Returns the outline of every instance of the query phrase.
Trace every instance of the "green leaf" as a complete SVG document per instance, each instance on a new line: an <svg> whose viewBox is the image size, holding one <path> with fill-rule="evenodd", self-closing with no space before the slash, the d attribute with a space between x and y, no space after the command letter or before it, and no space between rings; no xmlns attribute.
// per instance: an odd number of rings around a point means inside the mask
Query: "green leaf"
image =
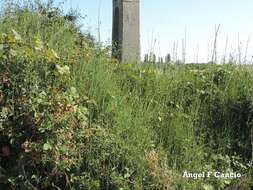
<svg viewBox="0 0 253 190"><path fill-rule="evenodd" d="M126 179L132 176L128 173L127 173L125 174L124 175L125 180Z"/></svg>
<svg viewBox="0 0 253 190"><path fill-rule="evenodd" d="M51 61L54 61L60 58L57 54L53 49L48 49L46 53L47 54L47 58Z"/></svg>
<svg viewBox="0 0 253 190"><path fill-rule="evenodd" d="M70 73L70 69L67 65L63 66L61 66L57 64L56 67L57 70L60 75L69 75Z"/></svg>
<svg viewBox="0 0 253 190"><path fill-rule="evenodd" d="M42 50L43 48L43 44L42 40L38 37L36 37L35 40L35 49L38 50Z"/></svg>
<svg viewBox="0 0 253 190"><path fill-rule="evenodd" d="M22 39L22 38L13 28L12 30L14 37L14 39L17 41L21 41Z"/></svg>
<svg viewBox="0 0 253 190"><path fill-rule="evenodd" d="M4 49L4 45L2 44L0 44L0 51L3 51Z"/></svg>
<svg viewBox="0 0 253 190"><path fill-rule="evenodd" d="M223 182L227 185L230 185L231 183L231 181L230 180L226 180Z"/></svg>
<svg viewBox="0 0 253 190"><path fill-rule="evenodd" d="M52 147L49 143L45 143L43 146L43 150L46 151L53 149L52 148Z"/></svg>
<svg viewBox="0 0 253 190"><path fill-rule="evenodd" d="M209 185L205 184L204 186L203 184L203 189L206 190L214 190L214 187L211 185Z"/></svg>
<svg viewBox="0 0 253 190"><path fill-rule="evenodd" d="M15 50L11 49L10 50L10 55L14 57L18 54L17 53Z"/></svg>

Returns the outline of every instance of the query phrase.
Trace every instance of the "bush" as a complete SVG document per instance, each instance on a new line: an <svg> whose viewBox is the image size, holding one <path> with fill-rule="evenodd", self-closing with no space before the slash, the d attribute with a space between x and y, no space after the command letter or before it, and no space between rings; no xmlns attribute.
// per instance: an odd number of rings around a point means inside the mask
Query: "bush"
<svg viewBox="0 0 253 190"><path fill-rule="evenodd" d="M32 1L24 4L8 4L0 20L0 183L0 189L91 189L129 190L184 189L246 189L252 187L252 88L253 76L251 67L227 65L166 65L157 67L149 64L138 65L128 64L122 65L110 58L110 47L104 47L94 41L93 37L82 33L77 24L78 15L74 12L66 15L50 1L46 4ZM192 172L212 171L239 172L245 175L239 179L219 179L213 178L193 180L187 180L181 177L185 170Z"/></svg>
<svg viewBox="0 0 253 190"><path fill-rule="evenodd" d="M0 117L1 161L1 185L3 189L11 186L17 188L30 188L35 187L41 189L51 187L65 187L70 185L71 181L71 171L81 165L81 158L85 143L86 136L91 130L87 122L88 111L86 107L86 100L80 98L76 89L70 85L70 69L67 63L63 60L51 49L37 46L38 42L31 44L25 42L17 32L13 30L13 34L3 34L1 38L0 75L1 112Z"/></svg>

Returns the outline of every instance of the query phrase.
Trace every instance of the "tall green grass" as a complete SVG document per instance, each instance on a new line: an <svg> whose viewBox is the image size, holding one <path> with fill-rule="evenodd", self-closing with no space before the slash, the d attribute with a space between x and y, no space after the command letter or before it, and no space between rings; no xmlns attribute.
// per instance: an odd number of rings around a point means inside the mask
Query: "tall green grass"
<svg viewBox="0 0 253 190"><path fill-rule="evenodd" d="M62 65L68 64L71 72L68 88L74 87L89 111L88 120L90 134L85 139L82 145L83 150L80 164L70 171L65 171L67 176L72 179L71 186L62 189L91 189L120 190L131 189L135 190L186 189L247 189L252 188L252 125L253 118L252 105L253 75L251 66L219 65L200 64L194 65L168 65L158 66L151 64L120 64L116 61L110 59L110 48L97 45L89 35L82 34L77 24L56 7L48 6L38 1L22 5L7 6L3 15L0 20L0 33L10 34L12 29L18 32L27 43L33 43L37 46L43 42L46 47L54 49L60 58ZM196 172L208 171L239 172L245 175L242 179L220 179L212 178L193 180L189 180L182 177L183 171ZM50 184L47 188L54 188Z"/></svg>
<svg viewBox="0 0 253 190"><path fill-rule="evenodd" d="M191 171L205 171L214 170L243 172L250 180L251 174L248 167L252 160L251 130L252 112L252 76L251 67L228 65L221 66L211 65L191 65L179 66L175 65L167 66L161 69L153 65L115 65L105 62L99 58L93 58L91 62L85 62L75 69L80 74L75 74L78 87L87 96L95 100L97 108L92 119L104 126L112 133L117 135L117 140L123 142L122 146L130 148L130 156L136 160L136 155L143 157L146 151L152 149L166 153L167 164L171 170L175 171L175 175L179 174L186 170ZM217 181L213 182L213 188L218 188L228 182ZM202 184L197 183L191 188L196 188ZM237 163L241 163L241 168Z"/></svg>

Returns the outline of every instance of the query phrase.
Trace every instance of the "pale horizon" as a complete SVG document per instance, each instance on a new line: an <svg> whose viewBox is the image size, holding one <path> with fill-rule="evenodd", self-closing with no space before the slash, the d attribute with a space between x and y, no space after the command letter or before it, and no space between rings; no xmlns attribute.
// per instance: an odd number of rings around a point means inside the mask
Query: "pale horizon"
<svg viewBox="0 0 253 190"><path fill-rule="evenodd" d="M223 59L227 40L228 38L227 49L227 54L226 61L229 57L229 53L232 53L235 60L239 58L238 53L240 48L242 62L243 62L247 51L247 61L251 63L253 52L253 39L251 39L253 32L253 26L251 18L253 18L253 1L249 0L221 0L207 0L203 1L197 0L179 0L175 1L169 0L141 0L140 21L141 24L140 28L141 54L142 60L146 53L153 52L159 57L164 57L169 53L173 56L173 48L178 43L177 57L180 61L182 58L182 41L185 37L186 30L186 62L204 62L211 61L215 32L215 26L220 25L217 41L217 58L218 62ZM86 18L81 20L82 29L91 33L98 41L98 20L100 20L100 38L103 43L107 45L111 45L112 17L112 0L84 0L80 1L76 0L66 0L63 6L65 11L71 8L78 10ZM61 2L61 0L56 0L56 3Z"/></svg>

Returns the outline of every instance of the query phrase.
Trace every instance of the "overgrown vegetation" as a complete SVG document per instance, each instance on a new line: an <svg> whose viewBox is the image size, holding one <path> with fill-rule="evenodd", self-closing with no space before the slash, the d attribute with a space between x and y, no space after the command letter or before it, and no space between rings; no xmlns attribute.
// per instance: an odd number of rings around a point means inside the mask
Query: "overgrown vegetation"
<svg viewBox="0 0 253 190"><path fill-rule="evenodd" d="M78 15L73 12L66 15L51 2L44 4L38 1L20 5L8 0L0 20L0 185L0 189L40 189L58 189L123 190L198 189L202 190L231 189L247 190L252 188L253 132L252 124L253 118L253 85L253 74L251 66L219 65L165 65L160 67L150 64L139 65L127 64L121 65L115 60L111 60L109 48L98 46L90 35L82 33L77 24ZM242 178L233 179L212 177L208 178L190 179L183 178L184 171L195 172L235 172L243 174Z"/></svg>

